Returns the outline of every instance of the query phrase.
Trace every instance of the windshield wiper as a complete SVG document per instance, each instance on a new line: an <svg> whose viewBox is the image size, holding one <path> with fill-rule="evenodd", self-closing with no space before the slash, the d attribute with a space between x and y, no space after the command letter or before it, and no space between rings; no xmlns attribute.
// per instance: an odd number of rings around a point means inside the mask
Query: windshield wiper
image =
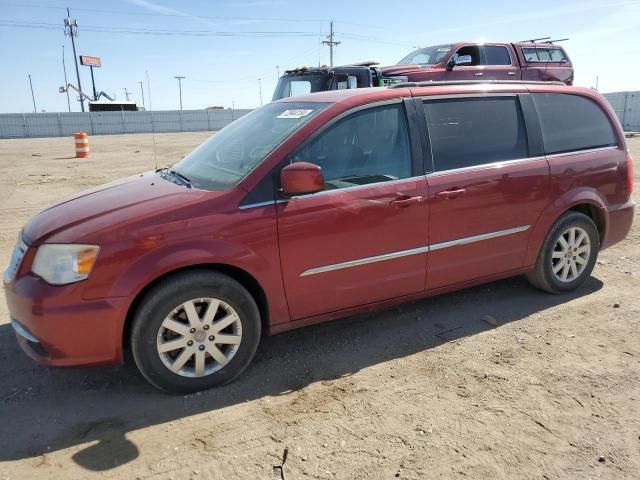
<svg viewBox="0 0 640 480"><path fill-rule="evenodd" d="M191 180L187 177L176 170L172 170L169 165L168 167L159 168L156 172L166 177L171 176L175 179L177 179L180 183L184 185L188 188L192 188Z"/></svg>
<svg viewBox="0 0 640 480"><path fill-rule="evenodd" d="M172 174L176 177L183 181L183 182L188 188L192 188L191 180L187 177L179 172L175 170L170 169L169 168L168 173Z"/></svg>

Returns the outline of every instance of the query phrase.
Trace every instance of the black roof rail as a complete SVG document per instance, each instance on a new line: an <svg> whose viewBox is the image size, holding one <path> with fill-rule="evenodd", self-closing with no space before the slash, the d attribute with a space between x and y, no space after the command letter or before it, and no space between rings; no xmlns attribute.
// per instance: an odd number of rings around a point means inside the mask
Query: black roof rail
<svg viewBox="0 0 640 480"><path fill-rule="evenodd" d="M548 40L552 37L548 36L546 37L541 37L527 40L523 40L515 43L534 43L538 41L547 40Z"/></svg>
<svg viewBox="0 0 640 480"><path fill-rule="evenodd" d="M444 81L433 81L407 82L395 83L387 87L390 88L418 87L433 86L460 85L501 84L516 84L514 85L522 84L527 85L531 84L536 85L566 85L565 83L558 81L533 81L511 80L446 80Z"/></svg>

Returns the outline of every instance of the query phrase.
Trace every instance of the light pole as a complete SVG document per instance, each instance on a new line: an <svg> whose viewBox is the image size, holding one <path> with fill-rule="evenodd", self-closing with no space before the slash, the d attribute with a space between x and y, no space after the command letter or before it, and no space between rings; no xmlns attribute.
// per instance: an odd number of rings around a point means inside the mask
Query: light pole
<svg viewBox="0 0 640 480"><path fill-rule="evenodd" d="M181 80L187 78L184 76L174 76L174 78L178 80L179 88L180 109L181 110L183 109L182 102L182 97Z"/></svg>
<svg viewBox="0 0 640 480"><path fill-rule="evenodd" d="M277 80L279 80L280 75L279 71L279 67L280 66L276 65L277 73Z"/></svg>
<svg viewBox="0 0 640 480"><path fill-rule="evenodd" d="M262 95L261 82L261 78L258 78L259 90L260 102L260 106L264 105L263 104Z"/></svg>
<svg viewBox="0 0 640 480"><path fill-rule="evenodd" d="M143 109L145 109L146 110L144 97L143 82L141 81L137 82L139 83L141 90L142 104L143 102Z"/></svg>

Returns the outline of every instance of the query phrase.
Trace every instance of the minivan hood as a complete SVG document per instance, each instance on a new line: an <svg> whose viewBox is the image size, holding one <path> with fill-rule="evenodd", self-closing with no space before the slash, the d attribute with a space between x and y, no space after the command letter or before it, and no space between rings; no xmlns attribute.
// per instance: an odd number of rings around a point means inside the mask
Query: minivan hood
<svg viewBox="0 0 640 480"><path fill-rule="evenodd" d="M24 227L22 235L25 242L29 245L36 245L54 237L59 243L68 243L106 228L118 226L151 212L158 213L169 208L174 209L193 199L200 198L205 192L188 188L165 180L154 172L148 172L112 182L74 195L48 208L31 218ZM74 238L68 238L63 232L74 230ZM148 204L154 202L153 208Z"/></svg>

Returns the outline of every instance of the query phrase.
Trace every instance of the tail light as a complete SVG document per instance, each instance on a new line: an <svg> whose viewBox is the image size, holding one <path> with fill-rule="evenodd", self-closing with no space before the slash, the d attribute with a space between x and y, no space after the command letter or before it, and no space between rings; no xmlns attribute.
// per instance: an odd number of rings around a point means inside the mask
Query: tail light
<svg viewBox="0 0 640 480"><path fill-rule="evenodd" d="M627 184L627 192L631 195L634 189L634 168L633 159L630 153L628 151L626 156Z"/></svg>

